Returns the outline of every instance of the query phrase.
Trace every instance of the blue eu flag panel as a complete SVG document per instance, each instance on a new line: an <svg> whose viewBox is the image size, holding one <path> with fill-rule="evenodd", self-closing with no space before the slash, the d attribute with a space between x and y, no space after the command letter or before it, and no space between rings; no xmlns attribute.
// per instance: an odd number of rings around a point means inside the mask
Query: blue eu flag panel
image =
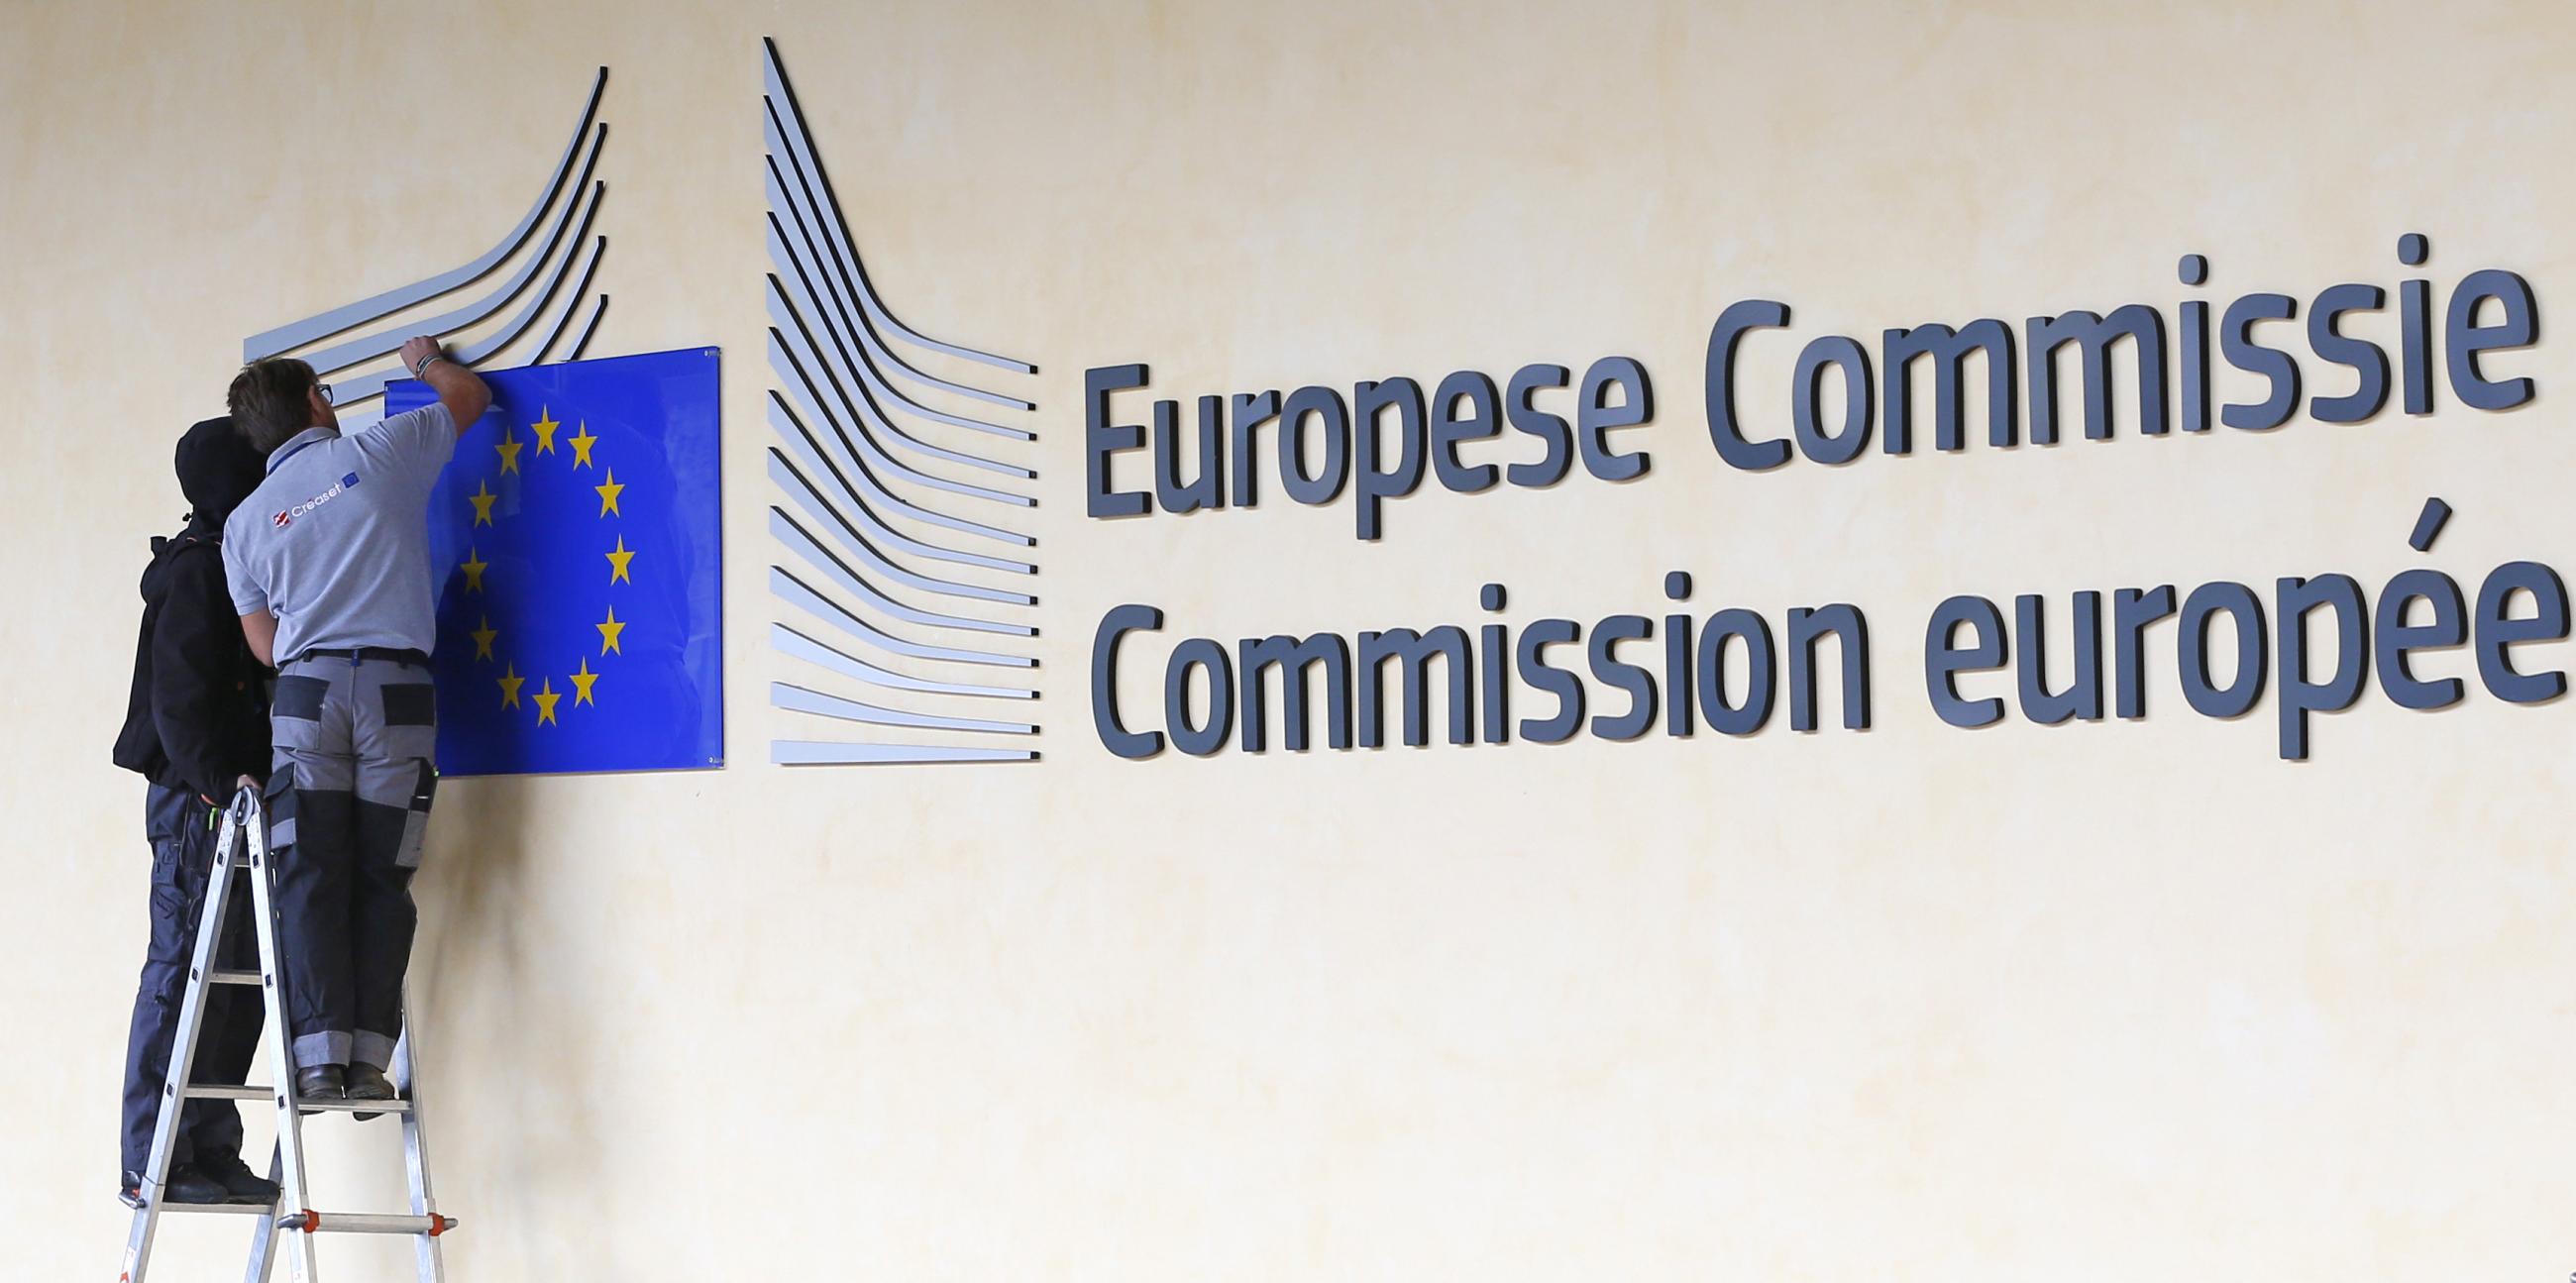
<svg viewBox="0 0 2576 1283"><path fill-rule="evenodd" d="M430 542L438 577L438 765L443 774L472 775L702 768L722 765L722 670L719 448L719 352L703 348L483 372L495 395L491 409L465 432L431 499ZM405 379L387 388L386 412L400 413L435 399L425 385Z"/></svg>

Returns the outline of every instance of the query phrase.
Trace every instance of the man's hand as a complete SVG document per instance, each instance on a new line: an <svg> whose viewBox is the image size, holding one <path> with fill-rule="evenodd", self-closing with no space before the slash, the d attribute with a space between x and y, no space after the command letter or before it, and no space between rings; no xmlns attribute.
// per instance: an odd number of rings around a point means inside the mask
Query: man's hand
<svg viewBox="0 0 2576 1283"><path fill-rule="evenodd" d="M399 352L406 375L417 377L421 362L433 355L442 354L443 347L436 339L425 336L417 336L404 341Z"/></svg>
<svg viewBox="0 0 2576 1283"><path fill-rule="evenodd" d="M424 371L418 371L418 363L435 355L443 355L443 349L435 339L423 336L407 340L400 351L407 368L431 388L448 410L459 432L469 428L490 404L491 395L483 380L464 364L451 357L433 363Z"/></svg>

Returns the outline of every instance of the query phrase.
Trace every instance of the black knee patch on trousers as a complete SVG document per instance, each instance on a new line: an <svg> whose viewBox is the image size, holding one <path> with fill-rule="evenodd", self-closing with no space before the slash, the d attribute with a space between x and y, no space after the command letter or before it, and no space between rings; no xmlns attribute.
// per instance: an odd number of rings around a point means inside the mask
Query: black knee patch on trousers
<svg viewBox="0 0 2576 1283"><path fill-rule="evenodd" d="M274 763L269 779L263 789L263 805L269 828L268 839L271 846L279 850L293 845L296 841L297 797L298 791L295 787L296 772L292 761L281 760Z"/></svg>
<svg viewBox="0 0 2576 1283"><path fill-rule="evenodd" d="M434 768L427 760L418 764L416 781L405 806L396 806L358 799L356 819L361 862L369 867L387 865L406 870L418 868L428 815L433 802L437 779Z"/></svg>

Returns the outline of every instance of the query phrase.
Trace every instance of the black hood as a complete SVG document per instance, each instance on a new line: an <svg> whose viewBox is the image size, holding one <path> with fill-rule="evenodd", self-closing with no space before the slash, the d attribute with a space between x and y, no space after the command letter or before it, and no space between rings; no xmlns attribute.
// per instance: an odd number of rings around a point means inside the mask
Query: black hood
<svg viewBox="0 0 2576 1283"><path fill-rule="evenodd" d="M210 531L219 531L228 515L265 479L264 461L226 416L197 423L180 439L175 452L175 468L184 494L192 506L191 522Z"/></svg>

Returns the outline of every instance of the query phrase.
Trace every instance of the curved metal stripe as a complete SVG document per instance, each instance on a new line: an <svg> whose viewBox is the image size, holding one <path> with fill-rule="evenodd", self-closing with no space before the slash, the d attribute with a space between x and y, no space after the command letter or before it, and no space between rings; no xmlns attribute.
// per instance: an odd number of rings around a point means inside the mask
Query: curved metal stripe
<svg viewBox="0 0 2576 1283"><path fill-rule="evenodd" d="M883 362L914 381L986 402L1020 410L1035 410L1035 404L1025 399L933 376L909 364L889 346L866 319L863 310L853 305L839 275L824 270L828 262L826 249L817 243L813 228L821 223L822 212L791 194L785 174L779 168L777 156L783 149L771 112L767 135L771 153L764 158L769 177L765 185L773 216L782 209L794 222L801 242L843 320L861 344Z"/></svg>
<svg viewBox="0 0 2576 1283"><path fill-rule="evenodd" d="M902 575L918 577L931 582L945 582L911 569L874 547L879 539L909 552L930 547L947 555L942 559L1011 573L1034 574L1033 566L978 554L956 553L916 541L887 525L854 494L826 459L814 452L809 441L800 435L789 438L798 458L790 459L776 447L770 448L772 477L784 483L790 478L813 493L825 511L869 545L872 556L884 560ZM1035 605L1035 598L1007 590L990 590L1004 594L986 599ZM822 477L832 493L827 494L814 478Z"/></svg>
<svg viewBox="0 0 2576 1283"><path fill-rule="evenodd" d="M454 359L469 367L476 366L517 339L525 331L557 292L574 259L569 251L547 279L544 286L517 316L504 323L501 329L480 341L452 348ZM387 384L408 374L397 365L393 370L380 370L335 384L335 393L352 402L380 395ZM591 219L596 213L601 200L593 199L583 220L582 232L586 237ZM601 235L594 246L594 254L604 254L608 239ZM604 200L604 182L599 196Z"/></svg>
<svg viewBox="0 0 2576 1283"><path fill-rule="evenodd" d="M796 133L790 134L773 98L764 97L764 138L774 170L777 158L784 156L786 168L777 172L781 186L802 194L801 207L812 211L812 224L820 229L842 296L856 300L856 314L874 349L884 355L888 363L912 378L925 383L941 383L899 358L877 331L880 325L916 345L986 363L1018 373L1036 373L1034 365L929 338L906 326L883 305L857 252L834 190L820 173L819 161L799 120Z"/></svg>
<svg viewBox="0 0 2576 1283"><path fill-rule="evenodd" d="M821 448L783 406L776 402L773 395L770 417L774 429L808 472L828 480L842 503L855 512L867 532L898 549L938 560L1021 574L1034 574L1033 564L987 555L954 550L922 542L892 527L851 486L836 463L824 455ZM862 470L862 478L875 485Z"/></svg>
<svg viewBox="0 0 2576 1283"><path fill-rule="evenodd" d="M970 631L1026 637L1036 635L1035 627L927 611L898 602L873 587L780 508L773 506L769 509L773 534L846 589L883 614L912 623Z"/></svg>
<svg viewBox="0 0 2576 1283"><path fill-rule="evenodd" d="M857 530L785 456L773 448L768 452L770 477L787 488L818 521L828 521L842 537L838 541L876 572L906 586L928 592L1018 606L1035 606L1036 598L1027 594L938 579L909 571L886 558Z"/></svg>
<svg viewBox="0 0 2576 1283"><path fill-rule="evenodd" d="M502 241L477 259L452 270L255 335L244 341L244 362L274 355L374 320L481 278L517 250L560 192L583 141L590 135L609 69L600 66L581 117L554 172L537 203Z"/></svg>
<svg viewBox="0 0 2576 1283"><path fill-rule="evenodd" d="M770 327L772 364L809 416L828 425L874 465L892 475L917 484L954 493L1022 507L1035 507L1034 499L918 471L893 459L864 430L853 437L841 420L822 405L811 378L779 329Z"/></svg>
<svg viewBox="0 0 2576 1283"><path fill-rule="evenodd" d="M788 119L780 114L778 95L764 94L764 140L771 169L782 189L791 187L804 198L796 204L812 212L811 222L826 239L841 296L857 296L857 313L873 347L906 376L929 385L950 386L947 381L932 377L895 355L876 328L881 324L913 344L1024 374L1037 372L1033 364L948 343L917 333L894 317L875 294L849 234L834 191L820 169L820 162L792 97L788 105L795 122L791 134ZM781 196L772 194L773 209L781 204ZM778 158L785 157L787 170L778 169ZM996 399L996 394L978 393L984 399ZM819 201L814 192L818 184L823 192ZM828 215L821 202L831 202Z"/></svg>
<svg viewBox="0 0 2576 1283"><path fill-rule="evenodd" d="M1033 750L946 746L913 746L817 741L796 741L772 740L772 763L786 766L871 764L924 765L971 762L1024 762L1038 760L1039 754Z"/></svg>
<svg viewBox="0 0 2576 1283"><path fill-rule="evenodd" d="M976 697L1033 700L1037 696L1035 690L934 681L895 672L861 660L783 624L772 623L772 646L782 653L802 658L865 682L896 689Z"/></svg>
<svg viewBox="0 0 2576 1283"><path fill-rule="evenodd" d="M593 248L583 272L574 287L569 300L537 351L527 363L532 366L543 362L580 308L583 298L588 292L600 260L604 256L605 242L604 236Z"/></svg>
<svg viewBox="0 0 2576 1283"><path fill-rule="evenodd" d="M820 176L819 159L812 150L810 136L801 133L801 117L798 132L786 135L775 144L786 159L798 187L806 191L817 210L817 223L822 223L837 274L846 289L857 299L860 313L870 322L870 330L881 325L908 343L1021 373L1037 373L1034 364L953 344L921 334L894 317L878 295L859 255L829 178L809 179L808 175ZM778 120L773 98L763 99L773 122ZM818 203L812 192L818 185L822 191ZM820 203L829 203L828 218L824 216ZM908 371L912 368L897 360L893 362Z"/></svg>
<svg viewBox="0 0 2576 1283"><path fill-rule="evenodd" d="M590 178L603 147L608 126L598 125L595 144L589 149L580 180L574 190L582 195L566 203L539 251L530 255L516 273L497 290L470 304L436 316L424 318L304 355L303 359L323 373L396 352L404 341L415 335L441 335L476 324L494 314L515 297L553 255L585 200L594 208L604 189L604 182L593 187Z"/></svg>
<svg viewBox="0 0 2576 1283"><path fill-rule="evenodd" d="M872 724L948 730L990 732L1012 734L1034 734L1036 727L1030 724L914 713L867 704L780 682L771 683L771 703L778 708Z"/></svg>
<svg viewBox="0 0 2576 1283"><path fill-rule="evenodd" d="M805 251L798 252L775 211L766 215L771 228L767 249L778 272L796 277L800 301L821 318L844 367L875 396L918 416L938 422L1021 440L1034 440L1033 432L935 409L913 400L888 383L871 357L882 354L881 348L870 346L865 328L854 322L846 305L836 294L831 278L814 265L815 255L808 236ZM1007 403L1016 409L1035 410L1034 404L1014 400ZM818 276L822 284L819 294L814 286ZM853 352L853 335L858 346Z"/></svg>
<svg viewBox="0 0 2576 1283"><path fill-rule="evenodd" d="M573 261L571 253L556 267L542 289L518 316L482 341L465 345L458 349L458 356L469 364L478 364L507 347L530 327L538 315L560 289ZM595 240L594 253L604 255L609 239L603 235ZM589 229L585 218L584 233Z"/></svg>
<svg viewBox="0 0 2576 1283"><path fill-rule="evenodd" d="M916 453L1021 479L1034 479L1035 473L1027 468L923 442L902 431L881 410L863 387L854 398L837 373L821 359L821 351L795 302L787 294L788 287L776 273L766 275L770 284L769 309L772 320L785 329L792 330L803 342L814 366L822 370L841 402L860 412L854 416L880 430L897 444ZM810 295L805 304L811 309Z"/></svg>
<svg viewBox="0 0 2576 1283"><path fill-rule="evenodd" d="M1031 690L931 681L888 670L845 653L784 624L773 624L771 634L772 646L781 653L799 658L873 685L913 691L983 698L1034 700L1037 692Z"/></svg>
<svg viewBox="0 0 2576 1283"><path fill-rule="evenodd" d="M1004 667L1036 668L1034 658L914 642L883 632L783 568L772 565L770 583L773 594L812 613L875 648L891 653L914 658Z"/></svg>
<svg viewBox="0 0 2576 1283"><path fill-rule="evenodd" d="M910 365L891 349L866 319L863 310L852 306L845 283L829 270L826 249L817 243L813 228L821 221L821 212L792 196L775 154L779 146L774 128L770 132L772 154L764 158L769 175L765 185L774 224L782 210L795 224L798 241L846 328L864 351L917 383L1018 410L1034 410L1037 406L1028 400L933 376ZM890 389L888 394L908 405L917 404Z"/></svg>
<svg viewBox="0 0 2576 1283"><path fill-rule="evenodd" d="M609 305L610 297L603 293L599 297L590 319L584 327L579 338L564 358L567 362L579 360L595 333Z"/></svg>
<svg viewBox="0 0 2576 1283"><path fill-rule="evenodd" d="M832 343L832 356L840 359L832 368L837 382L843 375L860 390L860 397L892 431L895 423L877 403L879 396L927 420L1021 441L1038 441L1038 433L931 409L891 389L864 353L850 354L850 340L841 333L849 317L814 293L814 280L806 271L806 263L786 243L778 226L778 214L770 214L770 265L779 270L769 276L787 291L793 291L788 307L802 326L807 313L822 318L822 330Z"/></svg>
<svg viewBox="0 0 2576 1283"><path fill-rule="evenodd" d="M855 456L836 429L831 443L837 457L832 472L840 473L839 465L846 464L873 496L904 517L1022 546L1034 545L1034 538L915 506L887 490L862 461ZM779 435L792 441L800 437L816 442L820 441L786 403L781 392L770 389L770 422ZM1034 574L1034 566L1010 562L1008 566Z"/></svg>
<svg viewBox="0 0 2576 1283"><path fill-rule="evenodd" d="M793 128L785 130L791 146L791 161L820 181L831 203L838 238L846 247L849 234L836 197L831 195L829 181L812 151L801 108L786 79L774 39L764 38L765 62L765 96L771 103L785 106L784 118L793 118ZM895 334L916 345L1022 373L1036 373L1036 367L1029 363L933 339L909 328L887 311L865 285L863 271L857 292L870 316ZM845 249L852 265L858 259L854 248Z"/></svg>

